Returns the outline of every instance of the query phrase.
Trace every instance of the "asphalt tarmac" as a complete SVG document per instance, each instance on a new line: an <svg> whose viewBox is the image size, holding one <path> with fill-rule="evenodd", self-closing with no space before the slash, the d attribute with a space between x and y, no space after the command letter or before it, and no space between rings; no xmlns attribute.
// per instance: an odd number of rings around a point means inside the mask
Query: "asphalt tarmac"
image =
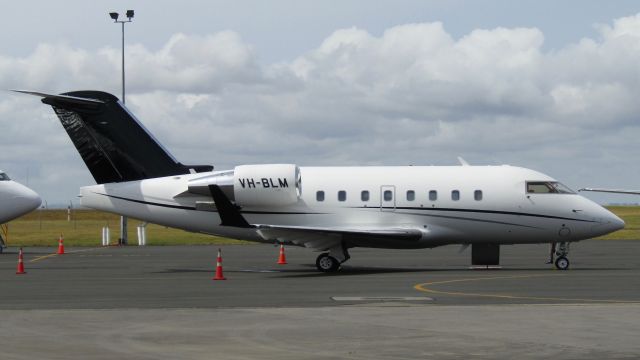
<svg viewBox="0 0 640 360"><path fill-rule="evenodd" d="M639 358L640 347L640 241L586 241L572 245L569 271L559 271L546 264L548 245L502 246L500 270L469 270L470 251L458 253L459 247L413 250L351 249L351 258L336 275L317 273L314 263L317 254L305 248L286 248L287 265L277 265L278 248L268 245L222 246L225 281L213 281L217 246L67 248L65 255L55 255L55 248L25 248L25 275L16 275L17 249L10 249L0 256L0 359L170 359L181 358L208 359L322 359L345 358L356 359L555 358Z"/></svg>

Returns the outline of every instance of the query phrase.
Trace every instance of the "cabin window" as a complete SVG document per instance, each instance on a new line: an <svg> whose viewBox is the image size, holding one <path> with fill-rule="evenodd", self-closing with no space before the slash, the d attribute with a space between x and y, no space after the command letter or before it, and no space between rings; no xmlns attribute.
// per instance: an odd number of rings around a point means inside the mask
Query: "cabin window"
<svg viewBox="0 0 640 360"><path fill-rule="evenodd" d="M451 197L453 201L457 201L460 200L460 194L459 190L453 190L451 193Z"/></svg>
<svg viewBox="0 0 640 360"><path fill-rule="evenodd" d="M325 195L324 191L317 191L316 195L316 199L319 203L320 202L324 201L325 197Z"/></svg>
<svg viewBox="0 0 640 360"><path fill-rule="evenodd" d="M413 190L408 190L406 194L407 201L414 201L415 199L415 191Z"/></svg>
<svg viewBox="0 0 640 360"><path fill-rule="evenodd" d="M383 194L383 197L384 201L392 201L393 199L393 195L391 190L385 190Z"/></svg>
<svg viewBox="0 0 640 360"><path fill-rule="evenodd" d="M338 192L338 201L344 202L345 201L347 196L346 191L342 190Z"/></svg>
<svg viewBox="0 0 640 360"><path fill-rule="evenodd" d="M561 183L553 181L530 181L526 183L527 193L543 193L550 194L548 193L561 194L575 194L575 192L566 186Z"/></svg>
<svg viewBox="0 0 640 360"><path fill-rule="evenodd" d="M483 198L483 194L482 190L475 190L474 193L474 199L477 201L481 201Z"/></svg>
<svg viewBox="0 0 640 360"><path fill-rule="evenodd" d="M437 191L433 190L430 190L429 193L429 200L432 201L436 201L437 199Z"/></svg>
<svg viewBox="0 0 640 360"><path fill-rule="evenodd" d="M8 181L11 179L5 174L7 173L0 173L0 181Z"/></svg>
<svg viewBox="0 0 640 360"><path fill-rule="evenodd" d="M370 200L370 195L369 191L365 190L361 192L361 201L366 202Z"/></svg>

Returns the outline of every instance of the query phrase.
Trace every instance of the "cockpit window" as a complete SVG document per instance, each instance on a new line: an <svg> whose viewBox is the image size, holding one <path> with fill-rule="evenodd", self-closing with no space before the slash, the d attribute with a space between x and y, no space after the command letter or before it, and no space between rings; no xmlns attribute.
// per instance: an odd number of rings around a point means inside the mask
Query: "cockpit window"
<svg viewBox="0 0 640 360"><path fill-rule="evenodd" d="M4 173L0 172L0 181L8 181L11 179L5 174L7 173Z"/></svg>
<svg viewBox="0 0 640 360"><path fill-rule="evenodd" d="M547 181L531 181L527 183L527 193L542 193L551 194L549 193L558 194L575 194L575 192L566 186L559 182Z"/></svg>

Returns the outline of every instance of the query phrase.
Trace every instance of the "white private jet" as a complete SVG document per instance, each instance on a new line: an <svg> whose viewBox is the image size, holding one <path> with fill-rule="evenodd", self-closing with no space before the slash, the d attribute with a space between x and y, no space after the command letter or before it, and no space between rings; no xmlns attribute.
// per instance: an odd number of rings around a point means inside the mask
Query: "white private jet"
<svg viewBox="0 0 640 360"><path fill-rule="evenodd" d="M40 197L32 190L23 185L11 180L4 171L0 171L0 224L4 224L16 218L32 211L39 207L41 203ZM6 225L2 225L2 231L0 231L0 253L2 252L5 245L3 234L6 236Z"/></svg>
<svg viewBox="0 0 640 360"><path fill-rule="evenodd" d="M407 249L431 248L451 244L472 245L472 265L499 265L499 246L505 244L560 243L561 252L555 264L560 269L568 269L568 243L603 235L623 228L624 222L609 211L569 189L551 177L529 169L508 166L435 166L359 167L300 167L293 164L243 165L225 171L214 171L212 166L190 166L179 163L167 152L114 95L96 91L79 91L55 95L20 91L42 97L42 102L51 105L98 184L80 188L81 204L86 207L115 213L171 227L247 240L295 244L322 251L316 261L317 269L326 272L336 271L349 257L348 249L356 247Z"/></svg>

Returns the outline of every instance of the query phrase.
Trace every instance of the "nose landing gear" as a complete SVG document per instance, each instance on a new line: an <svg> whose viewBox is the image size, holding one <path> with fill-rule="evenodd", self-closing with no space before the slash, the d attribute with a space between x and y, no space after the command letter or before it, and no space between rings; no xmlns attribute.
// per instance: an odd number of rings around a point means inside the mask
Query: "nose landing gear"
<svg viewBox="0 0 640 360"><path fill-rule="evenodd" d="M569 252L569 243L564 242L560 242L557 249L556 254L558 256L556 260L555 261L555 267L559 270L567 270L569 267L570 263L567 257Z"/></svg>

